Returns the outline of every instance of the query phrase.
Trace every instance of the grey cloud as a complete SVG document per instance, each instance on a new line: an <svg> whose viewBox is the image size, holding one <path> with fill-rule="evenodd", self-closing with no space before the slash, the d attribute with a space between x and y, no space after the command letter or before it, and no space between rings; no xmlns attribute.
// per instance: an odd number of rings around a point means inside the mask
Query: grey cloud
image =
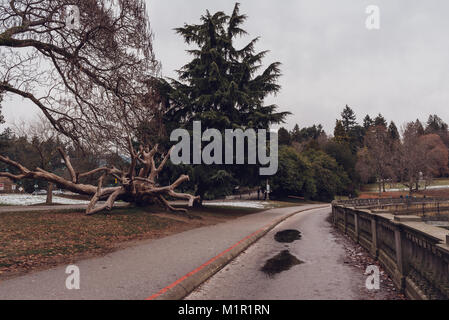
<svg viewBox="0 0 449 320"><path fill-rule="evenodd" d="M278 96L269 98L267 103L277 103L282 110L293 112L286 125L290 128L297 122L301 126L322 123L328 131L332 131L335 119L346 104L352 105L360 121L367 113L374 115L379 112L399 124L417 118L425 120L428 114L437 113L449 123L448 101L449 93L445 86L449 81L449 44L447 40L449 2L442 0L428 2L417 0L381 0L371 1L349 0L241 0L241 10L249 16L246 27L251 36L240 40L242 44L251 37L261 36L258 50L272 50L265 60L267 64L274 61L282 62L282 91ZM184 51L187 47L172 29L187 23L197 23L201 14L208 9L212 12L219 10L231 12L235 1L186 0L148 0L149 15L155 35L154 47L158 58L162 61L164 76L175 77L174 71L187 62L188 58ZM365 28L365 8L370 4L379 5L381 12L381 30L371 32ZM7 120L16 115L27 115L29 106L16 101L4 103Z"/></svg>

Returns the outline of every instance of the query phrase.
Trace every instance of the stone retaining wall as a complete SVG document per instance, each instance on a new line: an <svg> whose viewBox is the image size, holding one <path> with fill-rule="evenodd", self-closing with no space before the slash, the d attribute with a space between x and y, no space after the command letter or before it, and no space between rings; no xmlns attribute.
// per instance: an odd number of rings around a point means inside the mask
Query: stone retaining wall
<svg viewBox="0 0 449 320"><path fill-rule="evenodd" d="M406 215L394 215L390 213L377 213L369 209L363 209L352 207L353 203L334 202L332 208L332 219L335 226L369 251L372 256L380 261L392 278L397 288L406 294L410 299L449 299L449 231L442 228L429 225L422 221L421 217Z"/></svg>

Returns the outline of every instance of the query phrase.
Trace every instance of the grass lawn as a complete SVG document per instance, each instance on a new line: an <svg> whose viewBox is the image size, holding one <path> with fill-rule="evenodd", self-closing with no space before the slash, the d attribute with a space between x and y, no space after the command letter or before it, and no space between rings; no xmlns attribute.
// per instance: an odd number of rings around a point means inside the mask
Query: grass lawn
<svg viewBox="0 0 449 320"><path fill-rule="evenodd" d="M430 185L431 186L449 186L449 179L447 178L437 178L439 179L434 179ZM378 191L378 185L377 183L375 184L367 184L362 187L362 191L373 192L374 192ZM391 183L386 183L387 192L389 188L394 189L404 189L405 191L409 190L402 184L398 183L394 183L390 184ZM421 183L420 186L423 190L425 186L424 183Z"/></svg>
<svg viewBox="0 0 449 320"><path fill-rule="evenodd" d="M447 178L441 178L437 179L434 179L431 185L434 186L441 186L441 185L445 186L449 185L449 179Z"/></svg>
<svg viewBox="0 0 449 320"><path fill-rule="evenodd" d="M221 208L209 208L197 209L189 211L196 219L189 219L180 215L174 215L150 208L122 208L114 209L111 215L84 216L83 211L67 211L4 213L0 213L0 279L18 275L35 270L44 269L64 263L71 263L80 259L104 254L133 244L133 241L139 240L160 238L172 234L207 225L219 223L245 215L261 211L260 209L219 207Z"/></svg>

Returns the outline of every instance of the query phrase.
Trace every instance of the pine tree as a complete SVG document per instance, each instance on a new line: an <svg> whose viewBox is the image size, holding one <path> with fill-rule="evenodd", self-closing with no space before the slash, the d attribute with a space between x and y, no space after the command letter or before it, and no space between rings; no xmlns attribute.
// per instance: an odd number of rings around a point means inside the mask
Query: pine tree
<svg viewBox="0 0 449 320"><path fill-rule="evenodd" d="M363 128L366 130L370 128L374 123L374 122L370 116L368 115L366 115L363 121Z"/></svg>
<svg viewBox="0 0 449 320"><path fill-rule="evenodd" d="M278 130L278 137L279 145L290 145L291 141L291 137L289 131L284 128L283 127Z"/></svg>
<svg viewBox="0 0 449 320"><path fill-rule="evenodd" d="M428 122L427 120L425 131L427 133L434 133L439 134L440 132L444 132L448 130L448 125L437 115L429 115Z"/></svg>
<svg viewBox="0 0 449 320"><path fill-rule="evenodd" d="M260 38L255 38L242 48L235 48L235 39L248 33L241 27L248 17L239 11L240 6L237 2L230 16L220 11L212 14L208 11L201 18L201 23L188 25L175 29L188 45L196 46L187 52L194 58L177 72L179 80L161 81L161 89L167 98L169 109L165 116L167 131L181 127L191 129L193 121L201 121L203 128L212 128L220 130L242 128L269 129L270 125L283 122L289 112L277 112L277 105L265 105L264 101L267 96L277 94L281 88L277 81L281 75L279 62L275 62L262 69L262 62L268 51L256 52L255 46ZM197 165L194 170L194 182L196 186L196 193L203 198L206 192L212 192L218 184L224 185L223 179L229 181L238 178L240 185L257 184L260 178L257 169L249 166L222 166L218 167Z"/></svg>
<svg viewBox="0 0 449 320"><path fill-rule="evenodd" d="M240 49L235 48L234 41L237 37L248 34L241 26L248 19L246 15L240 14L238 2L230 16L220 11L212 15L208 11L201 18L202 23L197 25L188 25L174 30L183 37L186 43L196 45L197 49L187 50L194 58L178 71L179 81L173 80L171 84L173 89L170 95L174 106L167 114L167 118L177 124L189 125L196 120L201 120L204 126L219 129L238 127L267 128L274 123L281 123L289 113L285 112L276 112L277 105L263 105L266 96L279 93L280 86L277 82L281 74L279 62L271 63L263 72L257 73L262 67L262 60L269 51L255 52L255 45L260 38L252 39L247 45Z"/></svg>
<svg viewBox="0 0 449 320"><path fill-rule="evenodd" d="M300 129L298 124L295 124L295 125L290 135L291 135L292 142L293 141L298 142L301 142L301 134Z"/></svg>
<svg viewBox="0 0 449 320"><path fill-rule="evenodd" d="M336 125L334 131L334 137L335 141L341 143L346 142L348 141L348 137L346 133L346 131L343 124L341 120L337 120L336 123Z"/></svg>
<svg viewBox="0 0 449 320"><path fill-rule="evenodd" d="M397 127L393 121L391 121L389 126L388 129L388 133L390 138L395 141L398 140L399 140L400 136Z"/></svg>
<svg viewBox="0 0 449 320"><path fill-rule="evenodd" d="M425 130L424 127L419 119L416 119L415 124L414 122L415 129L418 135L421 136L425 134Z"/></svg>
<svg viewBox="0 0 449 320"><path fill-rule="evenodd" d="M445 145L449 147L449 135L448 126L439 116L435 115L430 115L426 124L425 133L428 134L438 134L445 144Z"/></svg>
<svg viewBox="0 0 449 320"><path fill-rule="evenodd" d="M356 116L354 111L347 105L346 105L342 113L341 114L342 120L342 124L346 132L349 133L353 128L356 124Z"/></svg>
<svg viewBox="0 0 449 320"><path fill-rule="evenodd" d="M377 126L382 126L387 127L387 122L386 120L380 112L377 117L374 120L374 125Z"/></svg>
<svg viewBox="0 0 449 320"><path fill-rule="evenodd" d="M347 140L353 153L356 154L358 148L362 146L363 144L365 130L361 126L357 124L355 113L347 104L341 114L341 123L346 133Z"/></svg>

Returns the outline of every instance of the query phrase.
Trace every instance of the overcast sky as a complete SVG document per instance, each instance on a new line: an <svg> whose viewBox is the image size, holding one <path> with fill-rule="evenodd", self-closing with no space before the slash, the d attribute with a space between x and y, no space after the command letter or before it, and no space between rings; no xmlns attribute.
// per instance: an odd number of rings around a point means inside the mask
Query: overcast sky
<svg viewBox="0 0 449 320"><path fill-rule="evenodd" d="M449 123L449 43L448 39L449 21L449 2L445 0L386 0L382 1L340 0L241 0L241 11L249 16L245 27L250 36L242 40L242 44L257 36L261 37L257 50L271 50L264 63L280 61L282 65L281 92L275 97L268 98L267 103L276 103L282 111L289 111L294 114L288 118L286 126L291 129L297 122L301 127L319 123L323 124L328 132L332 132L337 117L346 104L352 106L361 122L366 113L375 116L379 111L389 120L394 120L398 125L417 118L425 121L428 115L436 113ZM157 57L163 63L163 76L174 77L174 71L187 62L188 58L184 51L187 47L181 38L174 33L173 28L181 26L185 23L198 23L200 15L208 9L212 12L220 10L230 14L235 2L227 0L148 0L148 8L150 19L155 36L154 46ZM4 103L4 114L9 122L23 118L29 118L38 111L33 106L18 99L8 100ZM365 12L367 5L377 5L380 9L380 30L369 30L364 26L368 16Z"/></svg>

